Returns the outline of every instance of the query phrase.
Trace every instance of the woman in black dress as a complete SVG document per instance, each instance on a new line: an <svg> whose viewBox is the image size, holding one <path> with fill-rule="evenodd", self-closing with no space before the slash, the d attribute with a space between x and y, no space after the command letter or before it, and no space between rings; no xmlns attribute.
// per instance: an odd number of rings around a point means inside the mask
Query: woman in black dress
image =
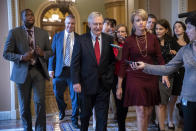
<svg viewBox="0 0 196 131"><path fill-rule="evenodd" d="M162 55L165 61L165 63L168 63L173 57L174 56L171 52L172 46L173 44L173 40L170 26L169 22L165 19L162 19L158 20L155 26L155 33L158 39L159 39L161 50ZM161 131L164 130L165 130L165 125L164 125L167 108L168 103L171 95L172 87L172 78L173 77L169 76L170 80L169 84L167 84L163 82L162 78L160 78L159 83L159 92L160 90L161 101L158 107L158 112L157 110L158 116L159 126Z"/></svg>

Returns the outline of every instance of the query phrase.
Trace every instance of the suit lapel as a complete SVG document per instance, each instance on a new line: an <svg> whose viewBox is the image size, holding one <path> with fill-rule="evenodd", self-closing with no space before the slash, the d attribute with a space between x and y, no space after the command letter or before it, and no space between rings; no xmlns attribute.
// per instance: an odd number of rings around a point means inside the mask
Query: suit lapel
<svg viewBox="0 0 196 131"><path fill-rule="evenodd" d="M57 53L60 55L61 55L62 61L65 61L63 60L64 52L64 33L66 32L62 31L63 32L60 32L59 36L60 34L59 41L57 44L60 44L57 46L59 46L58 50L59 48L61 52Z"/></svg>
<svg viewBox="0 0 196 131"><path fill-rule="evenodd" d="M25 51L28 51L29 49L29 45L26 32L24 26L22 26L21 29L21 37L22 37L24 41L23 44L24 42L24 47Z"/></svg>
<svg viewBox="0 0 196 131"><path fill-rule="evenodd" d="M34 33L35 45L36 48L36 45L40 46L39 43L40 45L39 40L38 38L39 38L41 34L39 34L39 32L35 26L34 29Z"/></svg>
<svg viewBox="0 0 196 131"><path fill-rule="evenodd" d="M95 63L96 62L97 63L95 54L92 41L91 36L91 35L89 32L87 35L87 40L85 45L86 45L89 51L91 56L93 57Z"/></svg>
<svg viewBox="0 0 196 131"><path fill-rule="evenodd" d="M101 54L100 59L100 64L102 62L105 52L106 46L105 42L106 44L107 42L105 38L103 32L101 35L102 41L101 45L102 44Z"/></svg>

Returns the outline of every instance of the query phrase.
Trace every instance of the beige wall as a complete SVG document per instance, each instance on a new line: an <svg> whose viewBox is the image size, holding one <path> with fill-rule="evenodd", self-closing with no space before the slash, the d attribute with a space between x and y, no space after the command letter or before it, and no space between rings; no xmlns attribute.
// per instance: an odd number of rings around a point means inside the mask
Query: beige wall
<svg viewBox="0 0 196 131"><path fill-rule="evenodd" d="M7 0L1 0L0 5L0 30L1 28L0 35L0 111L6 111L11 109L11 99L10 94L11 96L9 76L10 70L9 66L10 66L9 62L4 59L3 59L2 55L5 41L8 33L8 18L7 13L8 15L7 8Z"/></svg>
<svg viewBox="0 0 196 131"><path fill-rule="evenodd" d="M170 23L171 19L171 9L172 1L170 0L160 0L160 8L161 6L160 11L160 18L162 18L167 19Z"/></svg>
<svg viewBox="0 0 196 131"><path fill-rule="evenodd" d="M148 9L149 7L149 12L147 13L152 13L153 14L158 18L160 18L160 0L149 0L149 5ZM155 9L155 7L156 7L156 8Z"/></svg>

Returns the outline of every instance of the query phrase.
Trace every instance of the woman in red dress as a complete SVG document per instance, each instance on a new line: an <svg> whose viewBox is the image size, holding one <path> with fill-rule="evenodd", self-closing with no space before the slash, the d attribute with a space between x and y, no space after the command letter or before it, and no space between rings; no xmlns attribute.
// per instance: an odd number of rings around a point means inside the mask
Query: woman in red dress
<svg viewBox="0 0 196 131"><path fill-rule="evenodd" d="M126 85L124 102L124 106L128 107L129 106L136 106L137 122L138 131L147 131L149 116L151 112L154 105L158 105L160 101L160 98L158 84L158 77L153 75L145 74L147 73L142 72L142 70L132 70L129 65L130 64L127 64L126 60L135 61L144 61L145 63L149 63L153 64L157 63L160 64L164 64L164 61L161 54L159 41L158 40L155 35L151 34L146 31L147 13L146 11L142 9L138 9L132 13L131 21L132 23L132 35L127 38L123 47L122 56L122 60L119 73L118 76L118 85L116 94L118 99L122 99L122 82L124 77L126 76ZM166 79L165 77L164 80Z"/></svg>

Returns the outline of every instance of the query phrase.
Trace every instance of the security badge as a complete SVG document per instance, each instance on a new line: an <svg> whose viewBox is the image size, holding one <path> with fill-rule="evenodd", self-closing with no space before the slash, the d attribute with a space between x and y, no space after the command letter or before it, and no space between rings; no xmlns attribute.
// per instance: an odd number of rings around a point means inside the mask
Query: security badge
<svg viewBox="0 0 196 131"><path fill-rule="evenodd" d="M182 104L183 106L187 106L187 100L183 98L182 99Z"/></svg>

